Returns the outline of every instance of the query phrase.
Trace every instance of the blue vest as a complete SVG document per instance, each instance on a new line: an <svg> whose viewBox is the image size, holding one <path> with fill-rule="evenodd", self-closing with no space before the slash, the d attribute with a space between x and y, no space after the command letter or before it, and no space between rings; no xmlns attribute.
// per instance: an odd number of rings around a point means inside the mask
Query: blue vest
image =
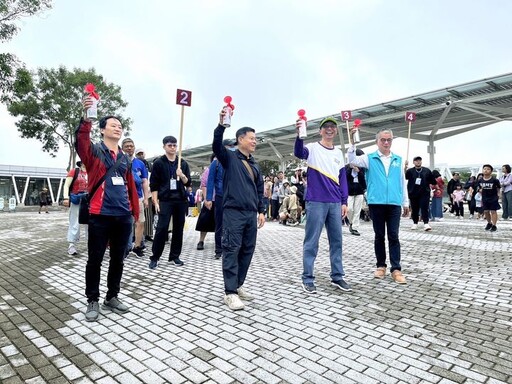
<svg viewBox="0 0 512 384"><path fill-rule="evenodd" d="M396 205L401 206L403 201L403 166L401 157L394 154L392 154L388 175L386 175L385 169L377 151L372 153L368 154L368 159L369 165L366 172L367 190L367 200L368 204L377 204Z"/></svg>

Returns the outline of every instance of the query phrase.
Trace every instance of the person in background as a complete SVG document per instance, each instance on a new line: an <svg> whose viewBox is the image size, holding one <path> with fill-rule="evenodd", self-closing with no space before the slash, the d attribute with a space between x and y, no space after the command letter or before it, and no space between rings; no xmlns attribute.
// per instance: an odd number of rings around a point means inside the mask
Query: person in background
<svg viewBox="0 0 512 384"><path fill-rule="evenodd" d="M482 187L482 207L484 212L484 216L487 221L487 224L484 230L494 232L498 230L496 225L498 217L497 212L501 207L499 203L500 182L492 174L493 168L489 163L482 166L483 176L478 182L477 187Z"/></svg>
<svg viewBox="0 0 512 384"><path fill-rule="evenodd" d="M455 189L457 184L460 183L460 176L459 172L453 172L452 175L452 179L448 182L447 187L447 191L450 201L450 216L454 216L454 210L452 194Z"/></svg>
<svg viewBox="0 0 512 384"><path fill-rule="evenodd" d="M444 188L444 181L438 170L432 170L432 176L434 177L435 183L432 184L431 187L433 189L431 206L430 213L433 221L443 221L443 203L442 203Z"/></svg>
<svg viewBox="0 0 512 384"><path fill-rule="evenodd" d="M499 179L502 190L502 203L503 207L502 220L508 220L506 219L512 220L512 180L511 167L508 163L502 166L502 175Z"/></svg>
<svg viewBox="0 0 512 384"><path fill-rule="evenodd" d="M208 207L214 206L215 232L215 259L220 259L222 256L222 242L221 244L223 227L223 200L224 190L223 186L224 174L224 170L219 161L215 158L211 164L207 181L206 200L205 205ZM227 150L234 151L236 150L236 140L229 139L225 139L222 144Z"/></svg>
<svg viewBox="0 0 512 384"><path fill-rule="evenodd" d="M462 190L462 186L460 183L455 186L455 190L452 194L452 199L454 207L454 211L457 218L462 219L463 219L464 215L464 201L465 193L463 189Z"/></svg>
<svg viewBox="0 0 512 384"><path fill-rule="evenodd" d="M434 184L435 180L430 169L422 166L422 159L419 155L413 158L414 168L407 169L408 161L405 162L406 166L405 178L408 182L407 187L411 210L411 217L413 221L411 228L413 230L417 229L419 218L419 213L421 209L421 217L424 224L424 231L430 231L431 227L429 224L429 217L430 185Z"/></svg>
<svg viewBox="0 0 512 384"><path fill-rule="evenodd" d="M352 166L348 163L345 167L348 187L348 212L347 216L349 223L349 230L352 235L361 236L358 230L360 225L360 215L364 200L364 194L367 189L364 171L356 166ZM365 153L361 150L356 148L356 155L360 156Z"/></svg>
<svg viewBox="0 0 512 384"><path fill-rule="evenodd" d="M203 172L200 177L200 183L201 195L204 196L204 202L199 214L196 224L195 230L200 232L199 240L196 249L199 250L204 250L204 243L206 236L208 232L215 232L215 215L214 217L215 208L213 204L206 204L207 188L207 184L209 176L210 167L214 160L215 156L213 153L210 157L210 166L204 168Z"/></svg>
<svg viewBox="0 0 512 384"><path fill-rule="evenodd" d="M168 261L177 266L183 266L184 264L180 257L182 251L183 241L183 231L188 208L188 199L186 190L191 184L190 169L188 163L182 158L178 160L177 151L178 150L177 139L173 136L165 136L163 140L164 155L156 159L153 164L153 168L150 177L150 187L152 195L152 199L158 218L156 229L154 236L152 248L152 255L150 258L149 269L153 270L157 267L168 237L168 230L171 217L173 222L172 233L172 237Z"/></svg>
<svg viewBox="0 0 512 384"><path fill-rule="evenodd" d="M39 205L40 205L38 214L41 214L41 211L43 207L45 208L45 212L48 214L49 213L48 208L48 201L50 198L50 196L48 188L44 187L40 193L39 194Z"/></svg>
<svg viewBox="0 0 512 384"><path fill-rule="evenodd" d="M85 165L80 161L76 161L76 167L68 172L63 190L63 205L70 208L69 213L69 223L67 236L68 246L68 255L77 255L77 244L80 239L80 225L78 221L80 202L81 198L87 194L88 188L88 178ZM85 233L87 239L88 227L85 224Z"/></svg>

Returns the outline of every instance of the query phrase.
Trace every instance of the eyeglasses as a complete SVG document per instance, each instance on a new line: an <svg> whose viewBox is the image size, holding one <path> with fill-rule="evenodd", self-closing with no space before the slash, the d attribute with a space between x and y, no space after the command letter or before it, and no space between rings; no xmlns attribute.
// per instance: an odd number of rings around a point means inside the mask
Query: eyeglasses
<svg viewBox="0 0 512 384"><path fill-rule="evenodd" d="M383 143L392 143L393 139L394 138L380 138L380 142Z"/></svg>
<svg viewBox="0 0 512 384"><path fill-rule="evenodd" d="M332 129L337 128L337 125L331 124L325 124L320 128L327 129Z"/></svg>

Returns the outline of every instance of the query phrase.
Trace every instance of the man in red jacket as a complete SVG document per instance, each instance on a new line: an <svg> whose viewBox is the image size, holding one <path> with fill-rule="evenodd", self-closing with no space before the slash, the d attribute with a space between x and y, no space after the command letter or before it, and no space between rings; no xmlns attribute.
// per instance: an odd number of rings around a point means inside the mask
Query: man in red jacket
<svg viewBox="0 0 512 384"><path fill-rule="evenodd" d="M133 215L137 221L139 214L138 197L129 159L122 151L118 144L124 130L120 121L116 116L107 116L99 120L99 127L103 140L98 144L91 143L90 136L92 125L91 121L84 117L75 133L76 137L76 146L78 154L87 168L89 177L89 193L106 176L93 195L90 195L88 249L88 259L86 267L86 293L88 304L85 316L87 321L96 321L99 315L99 287L102 261L108 244L110 248L110 260L107 281L108 290L102 308L120 314L128 312L129 308L118 299L124 263L123 259L131 231ZM86 99L83 104L85 112L92 104L92 100ZM106 175L109 169L114 166L119 162L116 170L110 175Z"/></svg>

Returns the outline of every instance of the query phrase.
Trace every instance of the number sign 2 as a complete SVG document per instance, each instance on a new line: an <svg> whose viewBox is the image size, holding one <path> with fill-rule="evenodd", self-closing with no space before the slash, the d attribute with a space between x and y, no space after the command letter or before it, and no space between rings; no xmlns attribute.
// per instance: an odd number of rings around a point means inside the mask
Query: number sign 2
<svg viewBox="0 0 512 384"><path fill-rule="evenodd" d="M176 104L184 106L191 106L192 91L186 91L188 90L177 89Z"/></svg>
<svg viewBox="0 0 512 384"><path fill-rule="evenodd" d="M352 117L351 111L341 111L341 117L342 121L350 121Z"/></svg>
<svg viewBox="0 0 512 384"><path fill-rule="evenodd" d="M405 121L408 122L415 122L416 120L416 113L414 112L406 112L405 115Z"/></svg>

